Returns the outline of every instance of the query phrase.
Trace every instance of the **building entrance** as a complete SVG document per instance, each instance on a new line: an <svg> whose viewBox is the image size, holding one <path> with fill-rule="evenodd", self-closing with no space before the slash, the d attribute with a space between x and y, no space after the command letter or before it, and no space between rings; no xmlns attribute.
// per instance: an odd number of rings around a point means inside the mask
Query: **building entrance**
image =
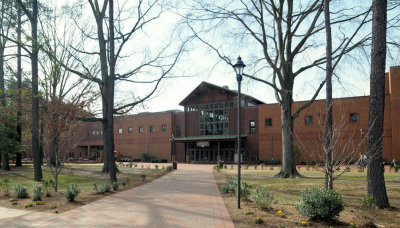
<svg viewBox="0 0 400 228"><path fill-rule="evenodd" d="M208 142L203 144L195 143L189 143L189 149L190 159L191 163L217 163L218 159L218 151L219 151L220 155L220 159L224 161L226 163L233 163L234 161L234 154L235 148L234 150L235 145L234 142L220 142L220 146L219 150L218 149L218 142Z"/></svg>

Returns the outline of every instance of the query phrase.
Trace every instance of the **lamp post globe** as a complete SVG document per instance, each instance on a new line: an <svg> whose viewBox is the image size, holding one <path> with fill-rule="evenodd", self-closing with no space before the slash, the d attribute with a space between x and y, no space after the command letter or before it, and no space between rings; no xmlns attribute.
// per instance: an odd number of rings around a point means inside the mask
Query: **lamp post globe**
<svg viewBox="0 0 400 228"><path fill-rule="evenodd" d="M238 147L237 155L238 165L238 193L237 191L238 197L237 195L238 201L238 209L240 209L240 204L241 184L241 110L240 112L241 106L241 84L243 72L244 67L246 66L243 62L240 56L239 56L235 65L233 65L234 71L235 69L238 85L238 131L237 129L238 135L237 141Z"/></svg>

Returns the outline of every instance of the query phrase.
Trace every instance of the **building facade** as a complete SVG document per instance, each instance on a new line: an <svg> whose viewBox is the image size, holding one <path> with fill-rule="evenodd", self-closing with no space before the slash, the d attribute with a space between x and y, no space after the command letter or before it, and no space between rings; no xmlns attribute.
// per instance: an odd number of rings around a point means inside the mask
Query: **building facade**
<svg viewBox="0 0 400 228"><path fill-rule="evenodd" d="M190 163L216 163L219 159L229 163L237 162L237 131L238 111L237 92L226 87L220 87L209 83L203 82L186 97L180 104L185 111L174 110L154 113L144 113L133 115L115 117L114 135L115 141L115 147L122 157L139 158L141 153L148 153L160 159ZM266 104L259 100L244 94L241 101L241 127L242 161L247 162L254 162L267 159L276 160L282 160L282 149L281 112L278 104ZM361 154L365 154L366 148L365 138L367 134L369 96L333 99L333 113L336 145L335 149L337 158L351 160L357 159ZM306 162L313 160L325 160L320 146L325 112L325 100L318 100L301 112L295 120L294 134L297 162ZM387 163L393 159L400 160L400 67L391 67L386 76L386 94L383 143L383 158ZM76 149L70 156L96 158L103 148L101 123L84 123L81 129L73 134L80 139ZM306 102L296 102L295 101L293 111Z"/></svg>

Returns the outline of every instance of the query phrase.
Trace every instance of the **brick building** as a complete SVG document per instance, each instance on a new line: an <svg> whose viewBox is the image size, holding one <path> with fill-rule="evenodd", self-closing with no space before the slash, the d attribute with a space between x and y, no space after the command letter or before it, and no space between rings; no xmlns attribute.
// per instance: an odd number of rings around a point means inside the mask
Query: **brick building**
<svg viewBox="0 0 400 228"><path fill-rule="evenodd" d="M153 113L143 113L132 115L115 117L114 133L116 150L123 156L134 158L139 158L141 153L146 152L159 158L189 163L215 163L219 160L223 160L229 163L236 161L237 141L237 91L203 82L179 103L184 107L184 111L175 110ZM258 159L273 159L280 160L282 156L282 149L281 142L282 138L281 127L280 108L278 104L266 104L259 100L247 95L243 95L241 103L242 111L242 140L243 160L247 162L254 162ZM354 159L366 151L365 144L360 141L367 136L368 106L369 96L333 99L333 118L340 135L337 140L339 157L342 150L347 154L352 153ZM383 142L383 158L387 163L393 159L400 160L400 67L391 67L386 76L386 97ZM303 111L295 121L295 130L294 134L296 149L299 153L297 161L323 160L316 153L322 131L322 125L325 112L325 100L317 100L313 104ZM103 149L101 123L86 123L80 130L72 134L81 139L73 155L77 156L93 158ZM294 102L294 110L306 102Z"/></svg>

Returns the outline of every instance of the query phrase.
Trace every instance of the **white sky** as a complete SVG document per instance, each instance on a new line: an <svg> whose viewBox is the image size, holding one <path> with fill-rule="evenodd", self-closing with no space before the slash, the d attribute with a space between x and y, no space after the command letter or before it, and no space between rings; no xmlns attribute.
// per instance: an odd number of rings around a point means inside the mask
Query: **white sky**
<svg viewBox="0 0 400 228"><path fill-rule="evenodd" d="M142 106L136 107L131 113L164 111L174 109L182 109L179 103L193 90L203 81L205 81L220 86L226 85L233 90L237 90L237 84L235 74L232 68L220 59L215 53L199 42L194 42L190 47L179 63L175 68L177 74L181 75L190 76L163 80L159 89L153 97ZM362 66L342 61L342 63L335 72L340 78L340 83L334 78L333 97L354 96L363 96L369 94L369 67L368 63ZM142 36L135 39L132 45L141 47L149 50L166 42L178 19L177 16L171 13L166 13L159 19L152 22L149 26L144 28ZM325 76L323 72L319 70L310 70L305 72L295 81L294 96L294 101L307 100L311 98L321 79ZM272 89L266 85L244 78L242 84L242 92L267 103L276 103ZM122 82L117 84L115 102L129 101L133 93L140 96L144 96L147 90L145 86L141 86L132 88L129 83ZM232 62L236 62L236 59L240 54L245 64L251 65L251 60L253 56L253 48L245 45L230 45L226 51ZM309 55L323 55L325 50L322 47ZM318 98L322 100L325 96L325 91L323 88ZM85 16L93 20L92 12L88 10ZM126 66L135 61L135 55L132 59L124 63ZM387 65L387 71L391 63L389 59ZM244 71L249 70L249 68L245 68Z"/></svg>

